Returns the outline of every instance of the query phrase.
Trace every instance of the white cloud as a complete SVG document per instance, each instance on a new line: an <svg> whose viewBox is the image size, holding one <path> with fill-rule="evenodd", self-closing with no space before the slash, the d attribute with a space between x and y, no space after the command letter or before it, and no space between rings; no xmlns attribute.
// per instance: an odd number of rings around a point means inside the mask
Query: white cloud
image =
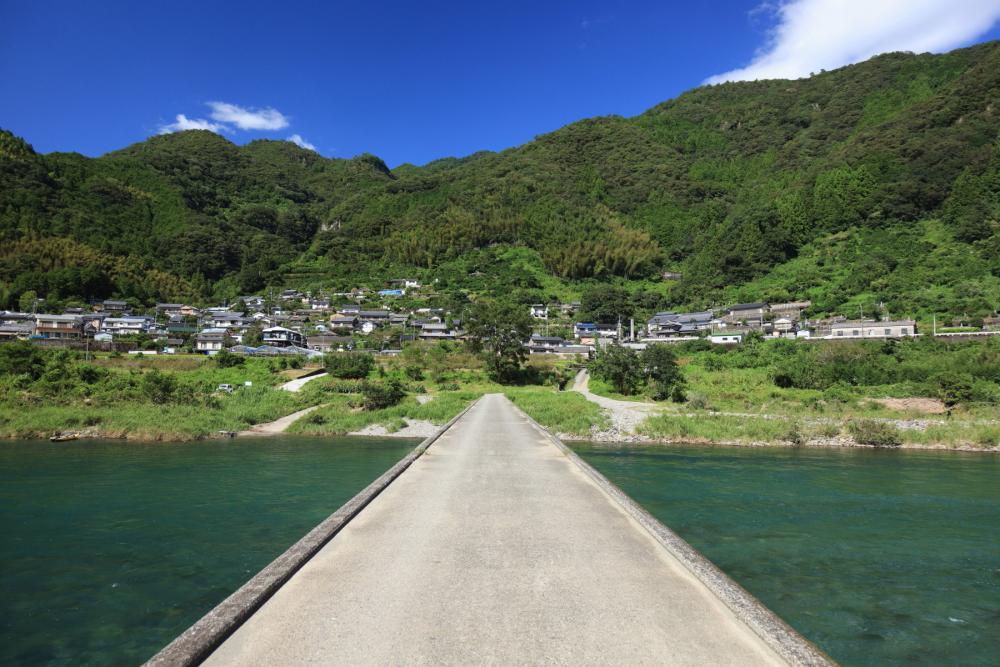
<svg viewBox="0 0 1000 667"><path fill-rule="evenodd" d="M315 146L307 141L300 135L296 133L288 137L287 140L297 145L302 148L313 151L318 152Z"/></svg>
<svg viewBox="0 0 1000 667"><path fill-rule="evenodd" d="M161 125L159 129L159 134L167 134L180 131L200 129L201 130L207 130L218 133L223 132L231 132L230 128L220 123L214 123L205 119L189 119L185 114L178 114L175 118L175 122L168 124Z"/></svg>
<svg viewBox="0 0 1000 667"><path fill-rule="evenodd" d="M206 103L212 109L211 118L219 122L231 124L242 130L278 130L289 126L288 118L275 109L270 107L261 109L246 108L233 104L222 102L215 101Z"/></svg>
<svg viewBox="0 0 1000 667"><path fill-rule="evenodd" d="M773 11L777 20L766 45L760 49L748 66L710 77L704 83L720 83L726 81L783 78L800 78L823 69L831 69L870 58L876 54L895 51L941 52L963 45L989 30L1000 17L1000 3L996 0L786 0L777 6L765 2L755 12Z"/></svg>

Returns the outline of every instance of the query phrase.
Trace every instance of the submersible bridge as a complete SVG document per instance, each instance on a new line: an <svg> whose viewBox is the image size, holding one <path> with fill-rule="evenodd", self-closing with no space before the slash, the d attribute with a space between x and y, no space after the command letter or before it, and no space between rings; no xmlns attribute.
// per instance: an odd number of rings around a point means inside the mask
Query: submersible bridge
<svg viewBox="0 0 1000 667"><path fill-rule="evenodd" d="M502 395L486 395L460 414L156 655L147 665L231 665L486 664L829 665L830 659Z"/></svg>

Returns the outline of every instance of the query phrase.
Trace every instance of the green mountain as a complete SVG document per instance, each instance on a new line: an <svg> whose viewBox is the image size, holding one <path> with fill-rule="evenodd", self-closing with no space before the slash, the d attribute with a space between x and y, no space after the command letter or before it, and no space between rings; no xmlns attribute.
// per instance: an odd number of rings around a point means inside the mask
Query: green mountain
<svg viewBox="0 0 1000 667"><path fill-rule="evenodd" d="M283 141L256 141L240 147L208 131L163 135L95 159L62 152L42 155L8 132L0 133L0 306L13 304L26 289L50 298L124 296L147 301L231 295L274 285L314 288L377 284L403 273L438 279L438 287L510 294L525 301L572 295L596 281L644 288L660 305L703 305L731 300L812 298L821 312L884 304L891 313L986 314L1000 304L1000 41L941 55L890 54L806 79L733 83L697 88L631 119L613 116L583 120L509 150L389 169L374 155L331 160ZM658 281L663 270L684 274L676 284Z"/></svg>

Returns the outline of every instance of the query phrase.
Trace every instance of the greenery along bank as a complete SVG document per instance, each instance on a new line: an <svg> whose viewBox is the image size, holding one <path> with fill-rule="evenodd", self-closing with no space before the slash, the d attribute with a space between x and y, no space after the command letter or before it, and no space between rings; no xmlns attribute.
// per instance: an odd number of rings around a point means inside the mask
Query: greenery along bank
<svg viewBox="0 0 1000 667"><path fill-rule="evenodd" d="M217 437L220 431L239 431L315 405L319 408L291 425L290 433L343 434L378 425L391 434L416 421L441 425L485 392L502 392L543 425L568 436L584 439L644 436L658 440L734 443L917 445L996 447L1000 442L1000 340L948 343L930 339L878 342L811 343L752 339L741 347L729 348L700 342L652 347L641 354L611 346L591 363L590 391L614 399L652 403L631 431L622 431L614 416L569 387L580 365L573 361L534 357L496 364L496 350L484 343L480 353L454 343L413 344L393 358L335 352L324 359L328 376L308 382L298 394L280 390L278 385L311 369L282 368L280 361L224 354L211 358L196 356L126 357L41 349L26 342L0 344L0 437L46 437L65 430L86 436L173 439ZM237 387L231 394L218 388L222 383Z"/></svg>
<svg viewBox="0 0 1000 667"><path fill-rule="evenodd" d="M216 301L278 285L306 289L383 285L388 278L414 274L443 294L498 292L525 303L571 298L595 281L648 289L672 305L694 307L738 301L811 299L818 314L884 305L889 312L927 319L934 311L974 317L992 313L1000 302L1000 159L998 95L1000 91L1000 42L991 42L941 55L889 54L805 79L733 83L697 88L632 118L606 117L580 121L509 150L390 169L375 156L331 160L283 141L256 141L241 147L205 130L159 136L94 159L74 154L37 154L25 140L0 132L0 307L11 307L30 289L45 299L129 297L144 301ZM660 282L663 270L681 274L679 282Z"/></svg>

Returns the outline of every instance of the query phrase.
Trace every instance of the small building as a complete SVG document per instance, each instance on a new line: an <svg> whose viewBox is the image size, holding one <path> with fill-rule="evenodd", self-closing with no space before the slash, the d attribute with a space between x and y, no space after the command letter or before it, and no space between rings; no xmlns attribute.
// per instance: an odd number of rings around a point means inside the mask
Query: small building
<svg viewBox="0 0 1000 667"><path fill-rule="evenodd" d="M353 349L353 339L349 336L341 336L329 334L308 335L306 346L309 349L323 353L327 353L337 351L347 351Z"/></svg>
<svg viewBox="0 0 1000 667"><path fill-rule="evenodd" d="M419 280L412 278L401 278L397 279L389 280L389 284L395 287L405 289L417 289L421 287Z"/></svg>
<svg viewBox="0 0 1000 667"><path fill-rule="evenodd" d="M446 323L432 322L423 324L420 328L419 338L423 340L456 340L462 333Z"/></svg>
<svg viewBox="0 0 1000 667"><path fill-rule="evenodd" d="M398 297L405 296L407 290L399 288L392 288L390 289L385 289L378 291L377 295L384 297Z"/></svg>
<svg viewBox="0 0 1000 667"><path fill-rule="evenodd" d="M162 313L168 317L182 314L180 309L184 308L184 304L174 303L157 303L155 307L156 311Z"/></svg>
<svg viewBox="0 0 1000 667"><path fill-rule="evenodd" d="M261 335L262 337L262 344L277 347L305 347L305 337L298 331L279 326L275 326L263 330Z"/></svg>
<svg viewBox="0 0 1000 667"><path fill-rule="evenodd" d="M122 300L117 300L107 299L102 302L99 309L105 312L114 313L123 313L129 311L130 309L126 301Z"/></svg>
<svg viewBox="0 0 1000 667"><path fill-rule="evenodd" d="M862 320L846 320L832 325L829 338L835 339L894 338L911 337L916 335L916 323L912 320L888 321Z"/></svg>
<svg viewBox="0 0 1000 667"><path fill-rule="evenodd" d="M30 338L34 333L34 325L30 323L5 323L0 325L0 341L16 339L24 340Z"/></svg>
<svg viewBox="0 0 1000 667"><path fill-rule="evenodd" d="M548 306L544 304L532 304L530 307L530 314L533 318L538 319L548 319Z"/></svg>
<svg viewBox="0 0 1000 667"><path fill-rule="evenodd" d="M114 336L131 335L148 332L149 328L153 323L153 319L148 316L124 316L120 317L109 317L105 318L101 325L101 330Z"/></svg>
<svg viewBox="0 0 1000 667"><path fill-rule="evenodd" d="M683 275L678 272L673 272L665 271L661 273L661 278L666 281L678 281L682 279Z"/></svg>
<svg viewBox="0 0 1000 667"><path fill-rule="evenodd" d="M596 335L597 327L596 323L584 322L578 322L574 324L574 336L577 338L592 338Z"/></svg>
<svg viewBox="0 0 1000 667"><path fill-rule="evenodd" d="M248 318L239 313L227 311L215 312L210 316L211 328L240 329L247 328L253 322L252 318Z"/></svg>
<svg viewBox="0 0 1000 667"><path fill-rule="evenodd" d="M37 314L35 318L34 327L34 335L38 338L72 340L82 338L82 323L79 317L72 315Z"/></svg>
<svg viewBox="0 0 1000 667"><path fill-rule="evenodd" d="M795 323L791 318L784 317L773 320L773 331L781 335L789 334L794 332L796 328Z"/></svg>
<svg viewBox="0 0 1000 667"><path fill-rule="evenodd" d="M718 331L711 334L709 338L711 343L722 345L737 345L742 342L743 334L739 332L731 331L732 332Z"/></svg>
<svg viewBox="0 0 1000 667"><path fill-rule="evenodd" d="M804 311L812 305L810 300L776 304L770 304L770 312L777 318L784 318L796 322L800 320Z"/></svg>
<svg viewBox="0 0 1000 667"><path fill-rule="evenodd" d="M346 330L353 330L358 328L359 324L359 320L357 316L343 315L338 315L330 318L329 324L331 329Z"/></svg>
<svg viewBox="0 0 1000 667"><path fill-rule="evenodd" d="M209 328L203 330L196 335L195 340L195 348L197 352L212 355L216 354L230 345L231 340L226 329L220 328Z"/></svg>
<svg viewBox="0 0 1000 667"><path fill-rule="evenodd" d="M768 303L747 303L745 304L738 304L729 308L724 320L729 323L751 323L755 322L759 323L763 322L765 315L770 312Z"/></svg>
<svg viewBox="0 0 1000 667"><path fill-rule="evenodd" d="M370 333L379 327L387 325L389 321L390 312L386 310L358 310L357 317L361 331L365 333Z"/></svg>

